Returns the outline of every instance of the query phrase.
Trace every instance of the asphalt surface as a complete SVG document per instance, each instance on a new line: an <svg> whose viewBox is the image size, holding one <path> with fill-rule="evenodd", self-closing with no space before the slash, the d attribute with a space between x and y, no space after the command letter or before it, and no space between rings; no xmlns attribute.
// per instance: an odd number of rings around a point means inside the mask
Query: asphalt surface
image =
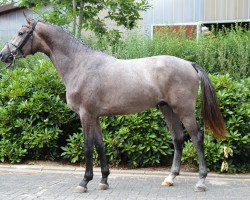
<svg viewBox="0 0 250 200"><path fill-rule="evenodd" d="M111 170L111 174L109 178L110 189L104 191L98 190L98 186L101 176L100 169L94 169L94 179L88 185L88 193L75 193L75 188L80 182L83 177L84 169L79 167L67 167L32 165L0 165L0 200L31 200L35 199L54 200L54 199L63 200L93 199L100 200L153 200L194 199L201 200L199 199L216 200L239 199L246 200L250 199L250 175L225 175L209 174L206 181L207 191L202 193L198 193L194 191L194 186L197 180L198 173L183 173L177 177L174 186L170 187L161 186L161 183L169 172L150 170Z"/></svg>

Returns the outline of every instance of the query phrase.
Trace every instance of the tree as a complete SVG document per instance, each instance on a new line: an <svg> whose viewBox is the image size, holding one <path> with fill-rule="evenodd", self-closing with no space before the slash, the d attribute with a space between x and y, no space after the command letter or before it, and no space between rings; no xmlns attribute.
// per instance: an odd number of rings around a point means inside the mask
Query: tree
<svg viewBox="0 0 250 200"><path fill-rule="evenodd" d="M0 5L2 5L9 4L14 2L14 0L0 0Z"/></svg>
<svg viewBox="0 0 250 200"><path fill-rule="evenodd" d="M32 8L36 12L45 20L53 23L70 27L73 34L80 38L82 29L94 31L93 32L100 38L106 37L109 41L114 42L121 37L121 32L117 29L109 29L106 25L106 21L110 20L118 26L121 26L127 29L131 29L135 27L137 22L141 17L140 12L145 10L149 7L148 0L70 0L72 1L66 0L21 0L20 5L28 8ZM45 6L51 6L50 9L42 10ZM100 17L100 13L104 14L104 17Z"/></svg>

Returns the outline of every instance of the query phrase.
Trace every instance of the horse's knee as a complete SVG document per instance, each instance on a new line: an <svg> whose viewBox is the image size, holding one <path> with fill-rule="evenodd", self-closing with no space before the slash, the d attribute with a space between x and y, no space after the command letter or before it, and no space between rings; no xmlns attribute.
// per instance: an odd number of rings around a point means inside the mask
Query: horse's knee
<svg viewBox="0 0 250 200"><path fill-rule="evenodd" d="M90 146L91 147L85 146L85 151L84 149L86 159L91 159L92 157L93 152L93 148L94 147Z"/></svg>
<svg viewBox="0 0 250 200"><path fill-rule="evenodd" d="M105 147L104 143L101 141L95 141L95 147L98 153L104 151L104 147Z"/></svg>
<svg viewBox="0 0 250 200"><path fill-rule="evenodd" d="M175 149L180 150L184 149L183 148L184 140L184 135L183 134L177 137L176 136L173 138L173 142Z"/></svg>

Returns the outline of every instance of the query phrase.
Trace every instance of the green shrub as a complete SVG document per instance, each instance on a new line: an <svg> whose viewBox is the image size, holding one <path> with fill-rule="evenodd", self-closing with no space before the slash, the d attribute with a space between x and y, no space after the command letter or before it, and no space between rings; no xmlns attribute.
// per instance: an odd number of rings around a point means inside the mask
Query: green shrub
<svg viewBox="0 0 250 200"><path fill-rule="evenodd" d="M204 144L205 146L205 150L204 152L207 165L207 167L209 170L213 170L217 171L220 170L221 165L220 167L222 160L223 162L223 144L222 146L221 142L217 142L209 135L205 135L205 140ZM198 160L197 153L192 142L188 140L189 141L185 142L185 146L183 152L182 161L183 161L189 164L194 164L198 166Z"/></svg>
<svg viewBox="0 0 250 200"><path fill-rule="evenodd" d="M1 101L0 108L0 156L1 161L19 162L24 158L38 159L39 158L55 158L58 154L58 146L60 138L64 135L65 126L73 122L75 118L75 115L64 102L65 94L64 88L51 63L47 61L38 61L37 65L33 65L33 69L29 68L19 68L13 71L11 78L4 82L0 82L0 97ZM3 80L7 79L11 72L10 72L3 75Z"/></svg>
<svg viewBox="0 0 250 200"><path fill-rule="evenodd" d="M196 39L191 39L187 38L183 35L179 36L176 34L158 34L154 35L153 39L144 35L133 35L126 38L122 41L117 43L114 47L110 48L105 40L99 41L94 38L88 38L87 43L94 48L104 51L119 58L126 59L138 58L159 55L170 55L179 57L197 63L212 74L225 74L229 73L234 79L245 78L250 75L250 34L250 30L239 27L227 29L222 30L214 36L201 38L199 42L197 43Z"/></svg>
<svg viewBox="0 0 250 200"><path fill-rule="evenodd" d="M60 155L62 156L66 159L70 161L72 163L77 163L75 162L82 163L83 163L85 159L84 154L84 139L82 129L79 129L82 131L79 133L73 133L73 135L69 135L69 138L65 141L67 141L67 145L65 147L61 147L61 148L63 151L64 152Z"/></svg>
<svg viewBox="0 0 250 200"><path fill-rule="evenodd" d="M206 37L201 39L197 47L197 56L194 60L206 69L211 73L218 73L222 74L230 73L231 76L238 79L242 77L244 78L250 76L249 64L250 66L250 44L249 46L250 38L250 31L245 30L240 27L229 29L225 29L217 34L216 36L212 37Z"/></svg>
<svg viewBox="0 0 250 200"><path fill-rule="evenodd" d="M131 167L146 166L155 166L165 161L165 163L167 159L172 153L171 142L171 138L170 134L166 129L165 123L161 114L158 110L154 109L145 112L132 115L121 116L115 117L107 117L102 120L102 126L104 134L104 140L106 143L106 153L111 163L116 165L121 164L127 164Z"/></svg>
<svg viewBox="0 0 250 200"><path fill-rule="evenodd" d="M228 165L228 171L234 172L237 171L247 171L247 168L250 164L250 122L249 118L250 114L250 77L249 77L238 82L233 80L227 73L227 75L217 76L210 76L213 82L220 102L220 107L222 111L226 124L229 133L229 137L221 141L217 141L208 135L205 140L205 155L207 162L208 167L212 170L219 170L223 161ZM186 141L182 161L198 165L197 157L196 152L190 141ZM233 155L226 158L224 149L230 149L233 151Z"/></svg>

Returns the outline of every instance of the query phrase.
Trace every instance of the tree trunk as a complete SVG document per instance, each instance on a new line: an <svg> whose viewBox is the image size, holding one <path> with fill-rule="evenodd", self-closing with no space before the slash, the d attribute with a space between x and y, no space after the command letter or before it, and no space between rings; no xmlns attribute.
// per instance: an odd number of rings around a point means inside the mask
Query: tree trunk
<svg viewBox="0 0 250 200"><path fill-rule="evenodd" d="M80 1L80 5L79 20L78 28L77 37L80 38L81 38L81 33L83 21L83 10L84 4L83 0Z"/></svg>
<svg viewBox="0 0 250 200"><path fill-rule="evenodd" d="M76 3L77 5L76 0L74 0L72 1L73 7L74 16L73 23L73 31L72 29L73 35L76 35Z"/></svg>

